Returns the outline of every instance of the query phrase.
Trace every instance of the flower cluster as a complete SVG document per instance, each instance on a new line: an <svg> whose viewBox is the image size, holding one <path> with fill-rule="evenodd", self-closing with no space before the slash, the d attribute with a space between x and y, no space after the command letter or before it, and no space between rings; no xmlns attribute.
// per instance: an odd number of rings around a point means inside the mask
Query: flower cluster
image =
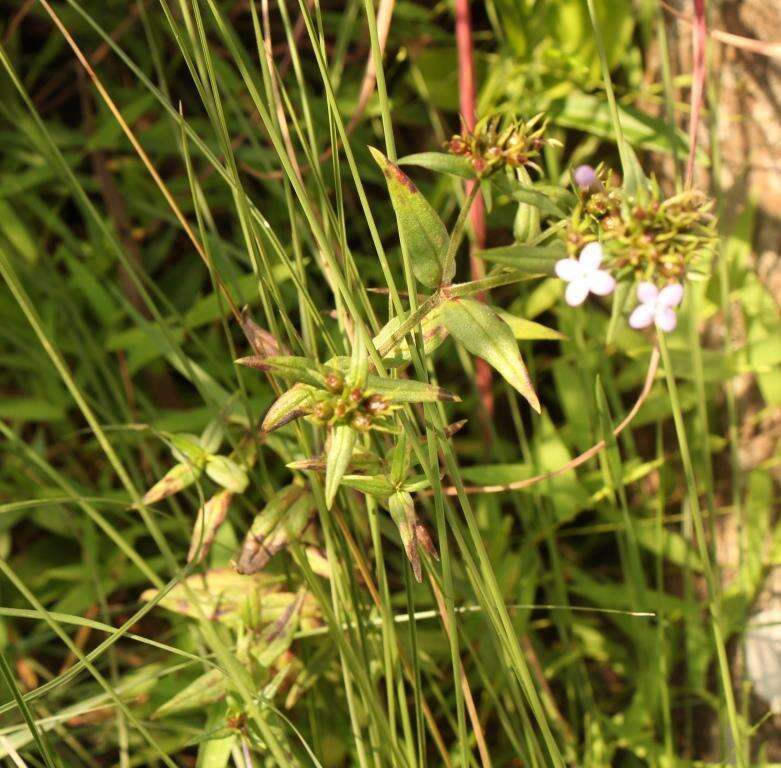
<svg viewBox="0 0 781 768"><path fill-rule="evenodd" d="M613 275L619 280L630 278L662 285L668 282L679 281L692 272L702 269L702 260L712 252L715 241L715 218L712 213L713 201L700 191L690 190L664 199L657 184L652 183L648 192L641 195L630 195L618 186L613 175L605 168L592 169L581 165L573 175L580 197L568 225L566 242L569 253L574 255L590 242L598 240L603 244Z"/></svg>
<svg viewBox="0 0 781 768"><path fill-rule="evenodd" d="M529 167L540 171L539 167L534 161L545 144L555 144L556 140L544 138L544 134L547 126L541 113L526 121L514 120L501 129L498 119L480 120L472 131L464 129L461 134L456 134L445 144L445 148L452 154L468 158L475 172L481 176L486 176L504 167L514 168Z"/></svg>
<svg viewBox="0 0 781 768"><path fill-rule="evenodd" d="M579 197L566 232L566 248L570 257L557 261L555 273L568 284L564 298L572 307L582 304L590 293L600 296L612 294L617 282L637 281L637 304L629 319L630 326L639 330L654 325L662 332L672 331L677 325L676 309L683 299L683 280L702 270L704 258L712 252L715 240L715 218L712 213L713 201L700 192L692 190L664 199L656 183L642 195L630 195L619 186L613 174L601 165L597 169L583 165L573 171L573 182Z"/></svg>

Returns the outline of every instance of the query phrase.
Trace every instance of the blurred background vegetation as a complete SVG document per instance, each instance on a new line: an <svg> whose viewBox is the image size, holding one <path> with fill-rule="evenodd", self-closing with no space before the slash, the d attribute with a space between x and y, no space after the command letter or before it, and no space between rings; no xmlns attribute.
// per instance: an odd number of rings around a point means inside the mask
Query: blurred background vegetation
<svg viewBox="0 0 781 768"><path fill-rule="evenodd" d="M252 81L278 132L281 110L305 190L322 216L337 212L327 237L348 246L357 268L351 278L374 288L387 287L351 172L360 176L397 280L401 273L395 222L383 180L366 147L383 146L382 99L360 97L370 50L365 0L280 5L231 0L56 2L50 7L95 72L212 260L207 269L146 166L42 2L0 0L0 356L0 645L4 662L0 754L17 765L485 765L431 587L413 584L394 527L382 514L383 561L363 506L350 505L328 556L353 564L356 546L378 581L385 613L370 603L362 575L346 567L334 615L354 623L339 645L327 618L325 631L300 626L295 638L296 696L264 679L259 719L205 674L242 643L241 631L152 607L141 594L183 576L195 515L216 488L206 480L143 512L133 508L127 487L148 490L173 465L166 435L218 429L229 452L257 423L275 395L265 378L237 374L233 362L248 346L215 285L218 278L265 325L262 283L306 338L302 292L337 339L340 331L329 286L320 275L316 240L247 83ZM535 713L513 673L497 630L478 609L456 613L456 644L493 765L665 766L781 764L781 720L752 688L743 650L752 615L781 606L777 481L781 399L778 240L781 197L775 144L777 60L709 40L706 98L697 157L697 184L716 198L722 239L716 266L670 343L719 589L708 597L665 384L661 378L609 462L597 460L527 492L473 497L473 515L543 708ZM627 411L644 377L649 339L625 329L605 350L606 311L574 312L562 304L559 281L545 279L501 289L493 299L515 317L539 323L516 331L546 410L532 419L497 382L495 423L485 438L472 364L462 350L438 356L438 379L464 398L451 418L472 418L455 442L465 482L500 483L560 466L602 435L594 382L599 375L615 422ZM544 181L567 184L571 167L582 162L619 164L594 32L586 0L488 0L472 3L478 114L549 115L551 134L564 144L544 152ZM682 20L652 0L594 0L626 138L669 193L679 184L688 148L692 7L681 5ZM385 0L380 9L393 10L383 63L398 156L437 148L459 127L459 87L452 4ZM262 445L248 492L235 499L203 568L229 568L254 515L274 490L291 481L289 443ZM768 35L775 11L749 3L709 3L709 26L751 37ZM721 605L741 742L732 737L706 610L711 599ZM414 179L446 221L457 214L461 183L418 170ZM455 527L450 607L481 606L480 586L464 563ZM499 200L488 215L488 246L511 243L515 207ZM278 580L302 584L301 561L285 554L272 570ZM355 167L337 150L339 114L348 129ZM538 731L537 716L549 723L560 751L558 758ZM320 48L335 101L330 103L311 37ZM389 301L380 291L370 301L384 319ZM255 42L261 27L275 73ZM434 506L422 506L421 514L434 529ZM401 617L393 633L386 627L390 611Z"/></svg>

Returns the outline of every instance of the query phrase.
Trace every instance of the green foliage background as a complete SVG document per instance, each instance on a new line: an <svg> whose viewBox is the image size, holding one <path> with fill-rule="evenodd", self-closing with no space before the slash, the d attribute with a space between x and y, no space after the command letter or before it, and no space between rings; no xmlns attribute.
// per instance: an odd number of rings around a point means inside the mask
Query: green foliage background
<svg viewBox="0 0 781 768"><path fill-rule="evenodd" d="M285 466L320 452L319 432L304 426L297 444L292 427L265 441L203 564L185 565L196 514L219 487L205 475L176 495L145 507L138 498L172 468L171 436L212 431L218 455L237 457L282 384L232 363L251 351L218 288L218 282L280 341L318 356L349 355L355 311L383 326L395 312L387 275L406 288L396 218L369 145L388 149L391 126L398 156L436 149L458 128L458 73L451 4L396 1L384 62L383 79L344 145L344 129L355 112L374 29L371 0L281 6L250 2L54 2L54 12L86 56L176 202L212 265L207 268L160 189L41 3L0 2L0 356L0 660L0 754L28 765L126 765L590 766L772 765L781 758L767 705L753 695L740 663L742 639L767 570L781 558L775 456L745 470L737 442L746 418L734 382L751 380L757 421L781 405L778 307L752 268L754 202L722 188L718 151L698 149L698 176L717 200L722 237L710 280L692 286L653 389L628 431L609 439L643 383L652 341L620 323L608 345L609 307L574 310L563 304L561 281L543 276L499 288L490 295L517 338L544 408L537 417L495 373L496 418L486 424L475 382L474 358L452 341L422 360L421 370L463 401L426 410L426 425L469 419L453 440L421 440L421 453L446 474L442 484L494 485L554 470L607 435L607 450L581 467L522 492L416 499L416 509L436 540L441 562L425 558L425 581L415 584L393 519L370 498L343 489L335 514L320 505L315 535L328 580L296 541L259 577L237 576L231 568L253 518L281 487L312 476ZM563 148L545 148L541 183L569 185L569 169L582 162L620 163L589 6L582 0L491 0L473 4L480 114L531 115L544 110ZM667 43L659 6L651 1L594 0L625 140L673 191L686 156L689 72L646 71L649 46ZM315 618L263 635L264 588L291 596L306 588ZM464 198L460 179L406 168L445 223L452 227ZM517 206L499 194L488 216L490 246L510 245ZM273 667L289 648L296 654L297 698ZM716 533L733 530L737 554L721 569ZM718 122L718 73L711 73L705 127ZM328 252L344 273L345 293L331 291ZM456 280L468 280L467 246L458 252ZM255 35L268 35L275 72L269 68ZM216 603L231 621L210 621Z"/></svg>

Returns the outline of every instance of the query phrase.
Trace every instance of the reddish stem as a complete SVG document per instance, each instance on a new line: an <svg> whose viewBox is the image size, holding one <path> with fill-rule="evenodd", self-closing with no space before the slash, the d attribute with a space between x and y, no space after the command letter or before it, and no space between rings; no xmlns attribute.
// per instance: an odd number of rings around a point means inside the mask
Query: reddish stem
<svg viewBox="0 0 781 768"><path fill-rule="evenodd" d="M697 137L703 99L706 70L705 65L705 55L707 31L706 24L705 0L694 0L694 8L695 16L692 33L693 57L693 65L691 95L691 108L689 128L689 135L690 147L686 171L685 186L690 187L693 181L697 142Z"/></svg>
<svg viewBox="0 0 781 768"><path fill-rule="evenodd" d="M476 121L476 92L471 19L469 0L455 0L455 29L458 58L459 88L459 106L464 125L467 130L474 129ZM478 193L471 210L471 220L474 238L472 252L470 256L470 269L471 279L475 280L485 276L482 261L476 257L474 250L485 248L486 236L485 207L482 196ZM493 415L494 407L491 367L481 358L476 358L476 383L487 419ZM467 194L476 182L467 181ZM484 300L484 294L477 294L478 300Z"/></svg>

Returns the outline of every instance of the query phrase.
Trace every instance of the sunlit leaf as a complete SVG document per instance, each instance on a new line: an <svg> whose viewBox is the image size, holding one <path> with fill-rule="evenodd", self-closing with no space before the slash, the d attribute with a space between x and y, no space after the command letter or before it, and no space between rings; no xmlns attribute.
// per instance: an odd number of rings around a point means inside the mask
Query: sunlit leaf
<svg viewBox="0 0 781 768"><path fill-rule="evenodd" d="M519 351L517 343L509 326L488 306L472 299L453 299L443 304L441 316L443 322L453 336L470 352L483 358L503 376L531 405L536 411L540 413L540 404Z"/></svg>
<svg viewBox="0 0 781 768"><path fill-rule="evenodd" d="M397 220L400 240L409 255L415 277L422 283L430 288L438 287L444 280L449 281L454 275L443 275L444 258L448 242L448 233L442 221L414 184L400 168L391 162L378 150L370 148L372 155L384 173Z"/></svg>

